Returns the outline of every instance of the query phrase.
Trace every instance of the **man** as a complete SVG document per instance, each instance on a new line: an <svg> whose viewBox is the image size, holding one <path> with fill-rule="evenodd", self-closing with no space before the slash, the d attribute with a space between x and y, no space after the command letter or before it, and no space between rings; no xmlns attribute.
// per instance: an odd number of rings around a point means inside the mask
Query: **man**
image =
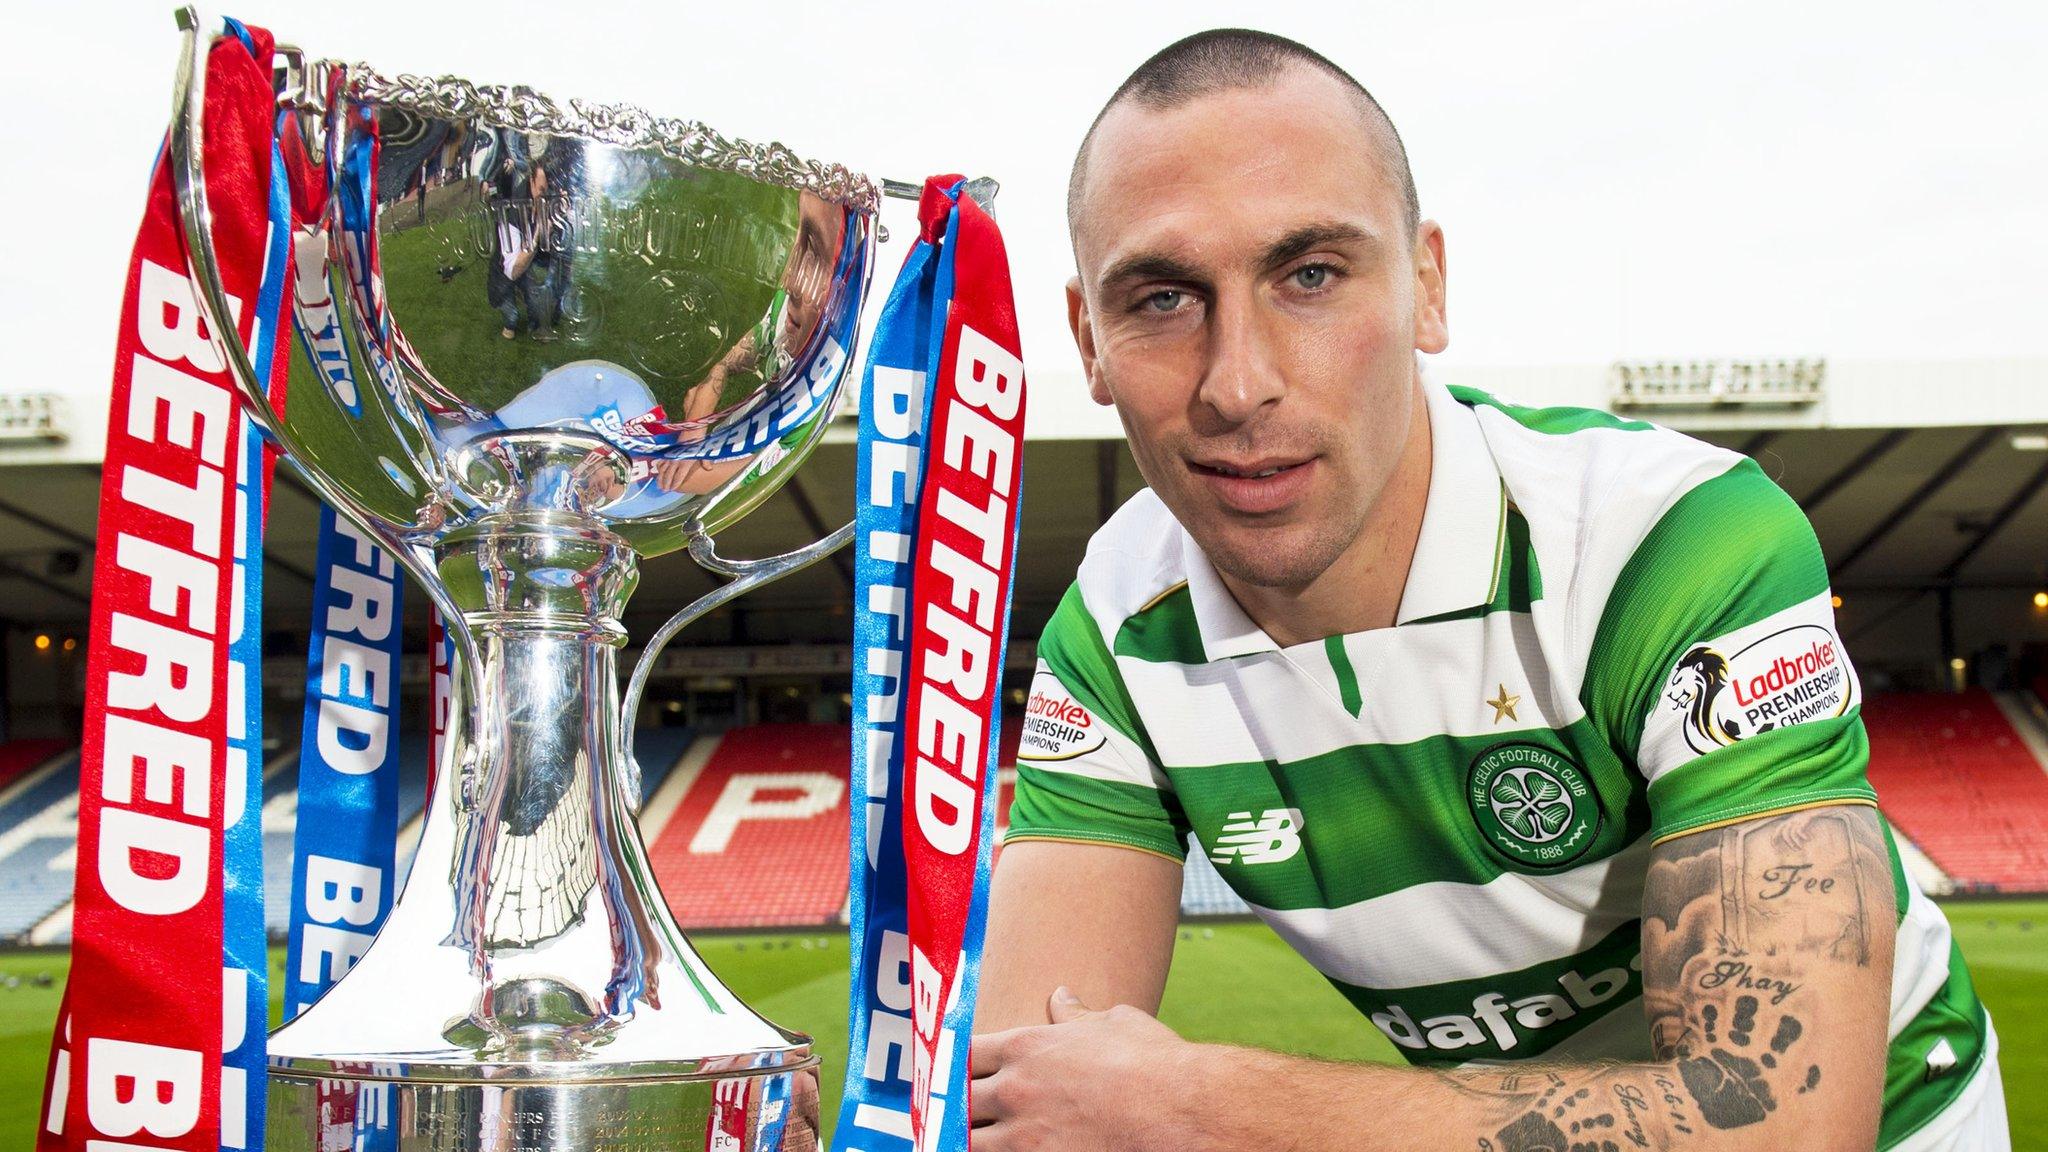
<svg viewBox="0 0 2048 1152"><path fill-rule="evenodd" d="M1896 1149L2006 1147L1995 1038L1939 911L1906 879L1867 784L1857 681L1835 633L1822 553L1799 509L1747 459L1653 426L1574 409L1529 409L1421 379L1415 354L1446 347L1444 233L1420 217L1400 137L1364 88L1308 48L1259 33L1222 30L1169 46L1120 87L1081 146L1069 195L1078 276L1068 287L1070 317L1093 398L1116 406L1149 487L1104 525L1043 637L1006 849L997 869L972 1065L977 1152L1025 1149ZM1154 1019L1170 957L1188 833L1235 889L1416 1066L1338 1065L1183 1041Z"/></svg>
<svg viewBox="0 0 2048 1152"><path fill-rule="evenodd" d="M497 207L498 260L489 285L490 301L502 316L501 338L512 341L520 329L522 304L537 343L551 343L557 338L554 323L559 307L564 271L554 214L558 206L549 196L549 171L537 161L522 173L511 169L510 157L499 185L510 194L501 194Z"/></svg>

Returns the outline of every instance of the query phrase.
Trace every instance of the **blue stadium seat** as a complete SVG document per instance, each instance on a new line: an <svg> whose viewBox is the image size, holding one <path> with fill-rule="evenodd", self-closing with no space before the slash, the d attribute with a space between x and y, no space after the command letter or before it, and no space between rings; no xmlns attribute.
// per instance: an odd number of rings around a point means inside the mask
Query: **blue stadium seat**
<svg viewBox="0 0 2048 1152"><path fill-rule="evenodd" d="M650 728L642 727L635 735L635 755L642 772L640 801L644 806L695 739L696 732L686 727Z"/></svg>
<svg viewBox="0 0 2048 1152"><path fill-rule="evenodd" d="M0 807L0 940L17 940L72 898L74 869L59 864L60 858L68 860L75 847L79 762L78 749L72 748L21 775L6 791L7 800Z"/></svg>
<svg viewBox="0 0 2048 1152"><path fill-rule="evenodd" d="M1184 869L1183 890L1181 898L1182 916L1238 916L1250 914L1251 908L1227 883L1208 858L1201 845L1189 836L1189 851Z"/></svg>

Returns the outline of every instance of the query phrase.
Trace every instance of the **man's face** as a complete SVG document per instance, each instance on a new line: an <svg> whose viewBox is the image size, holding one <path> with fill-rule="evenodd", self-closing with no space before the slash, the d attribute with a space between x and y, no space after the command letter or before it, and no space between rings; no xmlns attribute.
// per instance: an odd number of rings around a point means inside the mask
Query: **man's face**
<svg viewBox="0 0 2048 1152"><path fill-rule="evenodd" d="M1382 164L1356 94L1318 71L1293 67L1263 87L1218 92L1162 112L1127 102L1105 116L1092 142L1074 235L1080 277L1069 288L1069 311L1095 401L1116 406L1143 476L1220 571L1249 585L1285 589L1306 587L1353 543L1387 482L1418 414L1412 353L1444 348L1442 233L1428 222L1413 243L1404 235L1402 195Z"/></svg>
<svg viewBox="0 0 2048 1152"><path fill-rule="evenodd" d="M804 349L820 319L834 284L833 274L844 246L846 211L816 195L805 193L800 198L799 231L781 281L788 298L779 337L783 350L793 355Z"/></svg>

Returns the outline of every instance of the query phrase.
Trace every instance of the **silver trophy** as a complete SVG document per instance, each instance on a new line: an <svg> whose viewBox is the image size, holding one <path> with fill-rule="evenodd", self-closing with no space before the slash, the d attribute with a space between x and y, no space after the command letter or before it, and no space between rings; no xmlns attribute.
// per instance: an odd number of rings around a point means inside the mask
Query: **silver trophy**
<svg viewBox="0 0 2048 1152"><path fill-rule="evenodd" d="M394 1149L812 1149L817 1143L816 1059L807 1037L764 1020L718 982L671 919L635 824L640 789L627 731L655 653L681 628L716 605L822 557L851 538L850 526L793 554L750 562L720 559L711 538L776 491L819 441L847 372L872 258L879 189L861 175L628 107L552 101L526 89L381 74L284 50L279 100L317 183L318 220L298 234L294 313L308 355L296 356L285 405L272 407L236 338L212 248L199 140L210 29L189 10L170 154L194 272L211 331L222 335L249 414L325 501L384 543L444 614L462 674L411 877L373 945L323 998L270 1037L269 1147L347 1149L361 1111L380 1111ZM622 709L615 663L639 558L683 549L731 582L679 614L649 640Z"/></svg>

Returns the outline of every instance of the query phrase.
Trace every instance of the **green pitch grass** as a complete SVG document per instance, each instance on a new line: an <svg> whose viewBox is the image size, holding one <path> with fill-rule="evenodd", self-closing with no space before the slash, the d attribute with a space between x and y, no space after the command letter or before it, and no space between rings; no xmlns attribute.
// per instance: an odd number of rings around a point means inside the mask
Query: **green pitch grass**
<svg viewBox="0 0 2048 1152"><path fill-rule="evenodd" d="M1396 1061L1392 1046L1268 929L1257 923L1195 924L1183 926L1162 1012L1163 1019L1189 1039L1252 1045L1332 1059ZM1952 903L1945 906L1983 996L1996 1020L2002 1044L2001 1062L2016 1149L2048 1152L2048 1095L2028 1088L2048 1082L2048 899L2017 902ZM845 1061L846 950L843 935L806 933L703 937L696 942L707 960L740 995L774 1021L812 1033L823 1058L823 1107L828 1126L836 1114ZM62 953L17 953L0 956L0 1122L0 1152L30 1152L52 1022L69 962ZM1262 989L1255 1009L1241 991L1251 983Z"/></svg>

